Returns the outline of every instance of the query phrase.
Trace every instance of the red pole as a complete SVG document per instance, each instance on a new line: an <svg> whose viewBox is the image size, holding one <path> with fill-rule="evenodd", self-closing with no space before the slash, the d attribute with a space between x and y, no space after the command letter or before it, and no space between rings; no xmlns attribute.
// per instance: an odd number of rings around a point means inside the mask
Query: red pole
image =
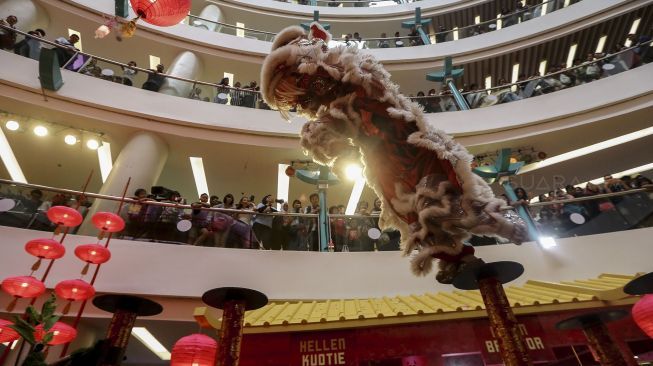
<svg viewBox="0 0 653 366"><path fill-rule="evenodd" d="M490 277L477 280L478 284L488 315L491 327L499 342L499 350L502 358L506 366L529 366L533 365L529 355L527 346L522 334L519 329L517 320L511 308L501 282L494 277Z"/></svg>
<svg viewBox="0 0 653 366"><path fill-rule="evenodd" d="M77 329L79 322L87 304L88 300L84 300L81 304L72 326L75 329ZM124 200L129 186L131 181L131 176L127 182L124 188L122 196L122 200L120 202L116 213L119 214L123 206ZM101 267L101 264L98 264L89 285L93 286L97 278L99 271ZM70 343L66 343L63 348L59 358L65 357L69 348ZM105 248L108 248L110 241L112 237L112 233L109 233L107 240L105 244Z"/></svg>
<svg viewBox="0 0 653 366"><path fill-rule="evenodd" d="M217 361L216 366L238 366L243 331L244 319L246 304L245 300L233 300L225 302L223 310L221 333Z"/></svg>

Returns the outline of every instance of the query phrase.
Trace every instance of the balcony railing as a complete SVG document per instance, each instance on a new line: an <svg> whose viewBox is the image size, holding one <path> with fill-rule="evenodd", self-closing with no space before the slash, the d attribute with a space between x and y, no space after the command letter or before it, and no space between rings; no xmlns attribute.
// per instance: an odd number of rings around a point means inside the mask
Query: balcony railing
<svg viewBox="0 0 653 366"><path fill-rule="evenodd" d="M344 0L340 1L328 0L299 0L295 1L283 0L275 0L277 1L286 3L293 2L299 5L319 6L332 7L378 7L391 6L399 4L403 4L416 2L421 0Z"/></svg>
<svg viewBox="0 0 653 366"><path fill-rule="evenodd" d="M630 69L653 61L652 40L631 46L615 53L603 55L602 57L566 69L527 79L486 89L463 91L463 95L472 109L506 103L541 95L576 86L626 71ZM68 55L68 62L62 67L68 70L100 78L108 81L126 84L128 80L132 86L145 82L146 77L157 72L80 51L76 51L51 41L35 37L19 30L13 30L0 23L0 29L13 32L37 40L43 45L57 48ZM268 109L256 88L238 88L205 81L196 80L165 74L161 74L166 78L183 81L192 85L191 94L183 97L221 104L253 108ZM444 90L439 95L413 96L408 97L422 106L425 112L430 113L456 111L460 109L449 91ZM125 76L125 70L134 70L137 75ZM122 74L116 73L116 67L122 70Z"/></svg>
<svg viewBox="0 0 653 366"><path fill-rule="evenodd" d="M526 7L508 14L474 24L467 25L448 30L441 29L437 32L428 34L432 43L442 43L474 36L494 31L537 18L571 5L582 0L567 2L559 0L545 0L538 4ZM382 34L381 38L367 37L358 39L348 38L333 38L329 46L345 45L362 49L389 48L396 48L423 45L419 35L387 37ZM206 19L189 13L187 23L192 26L208 29L207 24L213 24L216 32L264 41L273 42L276 33L249 28ZM341 3L361 4L374 2L370 1L366 2L351 1L347 2L339 1ZM324 1L324 3L335 3L332 1Z"/></svg>
<svg viewBox="0 0 653 366"><path fill-rule="evenodd" d="M270 213L258 212L252 205L242 209L192 206L168 197L155 197L139 200L15 182L0 179L0 225L34 230L51 231L55 228L47 218L45 213L50 206L63 205L76 208L85 216L94 200L114 202L116 209L120 202L124 202L121 214L127 224L125 230L115 236L122 239L182 245L251 249L318 251L319 227L316 214L277 212ZM541 236L560 238L591 235L653 226L653 185L644 183L637 187L623 187L623 191L600 194L594 194L589 191L573 192L577 197L559 190L551 201L530 204L524 203L535 220ZM399 250L400 235L397 231L389 230L381 231L378 227L378 211L355 215L329 214L330 250L339 252L356 251ZM503 244L494 238L474 237L469 241L473 245ZM269 231L258 235L267 239L263 243L257 236L255 221L269 227ZM502 210L513 210L512 206L505 205Z"/></svg>

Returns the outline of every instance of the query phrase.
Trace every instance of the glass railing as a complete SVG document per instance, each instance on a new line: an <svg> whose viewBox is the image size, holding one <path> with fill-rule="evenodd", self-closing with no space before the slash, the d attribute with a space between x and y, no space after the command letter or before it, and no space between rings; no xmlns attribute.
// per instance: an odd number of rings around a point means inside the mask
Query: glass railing
<svg viewBox="0 0 653 366"><path fill-rule="evenodd" d="M416 2L421 0L344 0L340 1L328 0L276 0L277 1L287 3L294 3L300 5L335 7L383 7Z"/></svg>
<svg viewBox="0 0 653 366"><path fill-rule="evenodd" d="M210 102L250 108L269 109L262 99L256 84L245 87L233 87L216 83L194 80L166 74L158 74L154 71L71 49L47 40L35 37L18 30L12 30L21 35L36 40L45 47L55 47L61 55L63 67L68 70L114 82L156 91L166 78L178 80L188 84L188 93L178 96ZM536 76L523 80L487 89L465 91L461 90L471 109L481 108L510 102L550 93L588 83L592 81L611 76L653 61L652 41L647 41L611 54L606 54L599 57L565 69L551 72L543 76ZM460 110L450 92L445 89L439 95L435 95L435 90L425 96L409 96L409 98L421 105L426 113L434 113L456 111ZM9 29L5 26L0 24L0 29Z"/></svg>
<svg viewBox="0 0 653 366"><path fill-rule="evenodd" d="M244 202L239 209L234 206L227 208L214 202L214 207L208 207L210 203L188 205L173 196L152 196L138 200L14 182L0 179L0 225L34 230L53 231L55 226L47 219L46 212L50 207L63 205L75 208L85 216L95 200L112 202L116 210L123 201L119 214L126 222L125 229L113 237L120 239L182 245L269 250L317 251L320 233L316 214L306 213L269 212L264 208L257 210L255 205ZM588 191L574 192L576 198L560 190L549 200L529 205L525 203L535 221L541 236L560 238L615 232L653 226L653 185L649 184L610 193L601 194ZM378 212L351 215L329 214L329 251L343 252L352 251L380 251L399 250L400 234L393 230L379 230L378 225ZM469 241L473 245L502 244L494 238L474 237ZM504 206L503 210L513 210L512 206Z"/></svg>
<svg viewBox="0 0 653 366"><path fill-rule="evenodd" d="M630 70L653 61L653 50L651 46L652 40L620 50L616 53L602 54L568 68L560 68L543 76L536 76L486 89L476 90L460 90L471 109L482 108L511 102L547 94L585 84ZM430 113L453 111L459 110L449 91L445 89L443 95L410 96L409 98L422 106L425 112ZM435 94L434 89L428 94Z"/></svg>
<svg viewBox="0 0 653 366"><path fill-rule="evenodd" d="M470 37L494 31L537 18L571 5L582 0L567 1L555 0L547 0L535 5L522 7L496 18L469 25L459 27L449 30L441 28L436 32L428 35L432 43L441 43ZM355 32L347 37L339 38L333 38L328 46L344 45L363 49L386 48L395 48L424 45L416 31L413 35L401 36L398 31L392 38L383 33L378 38L368 37L362 37L354 38ZM272 42L277 33L248 28L207 19L194 15L189 15L186 21L189 25L221 33L264 41ZM370 4L381 3L377 1L317 1L325 6L329 4L349 4L346 6L366 6L363 4ZM397 24L397 28L401 28L401 24ZM386 32L392 34L391 29ZM387 0L382 3L389 3Z"/></svg>

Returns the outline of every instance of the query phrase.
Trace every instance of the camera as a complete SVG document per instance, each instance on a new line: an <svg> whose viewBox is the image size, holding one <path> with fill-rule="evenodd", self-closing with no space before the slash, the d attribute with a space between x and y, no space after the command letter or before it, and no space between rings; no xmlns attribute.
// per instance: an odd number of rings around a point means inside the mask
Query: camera
<svg viewBox="0 0 653 366"><path fill-rule="evenodd" d="M275 202L279 204L283 204L285 201L282 199L276 199Z"/></svg>

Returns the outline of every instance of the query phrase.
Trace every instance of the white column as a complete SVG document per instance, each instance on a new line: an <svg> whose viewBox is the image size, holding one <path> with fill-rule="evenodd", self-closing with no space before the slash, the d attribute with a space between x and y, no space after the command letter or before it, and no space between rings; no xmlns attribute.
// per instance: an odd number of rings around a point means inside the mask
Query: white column
<svg viewBox="0 0 653 366"><path fill-rule="evenodd" d="M46 11L32 0L0 0L0 15L4 19L10 15L15 15L18 19L17 28L24 31L29 31L38 28L46 29L49 24L49 17Z"/></svg>
<svg viewBox="0 0 653 366"><path fill-rule="evenodd" d="M219 31L220 26L213 22L224 22L224 15L222 11L218 6L213 4L210 4L203 8L199 15L200 18L205 19L212 22L205 21L198 19L194 19L191 24L196 27L206 29L210 31Z"/></svg>
<svg viewBox="0 0 653 366"><path fill-rule="evenodd" d="M195 80L199 77L202 67L201 61L194 52L184 51L177 56L169 67L167 67L167 74ZM188 97L192 90L194 84L187 82L170 78L166 78L159 92L165 94L183 97Z"/></svg>
<svg viewBox="0 0 653 366"><path fill-rule="evenodd" d="M166 162L168 154L168 146L160 137L149 132L139 132L133 136L120 152L106 181L100 190L100 194L116 196L121 196L129 177L131 181L126 196L131 197L137 188L144 188L149 192L151 187L156 184ZM100 200L96 199L88 213L85 221L79 231L80 234L87 234L93 235L97 232L89 221L94 213L101 211L115 212L118 206L118 201Z"/></svg>

